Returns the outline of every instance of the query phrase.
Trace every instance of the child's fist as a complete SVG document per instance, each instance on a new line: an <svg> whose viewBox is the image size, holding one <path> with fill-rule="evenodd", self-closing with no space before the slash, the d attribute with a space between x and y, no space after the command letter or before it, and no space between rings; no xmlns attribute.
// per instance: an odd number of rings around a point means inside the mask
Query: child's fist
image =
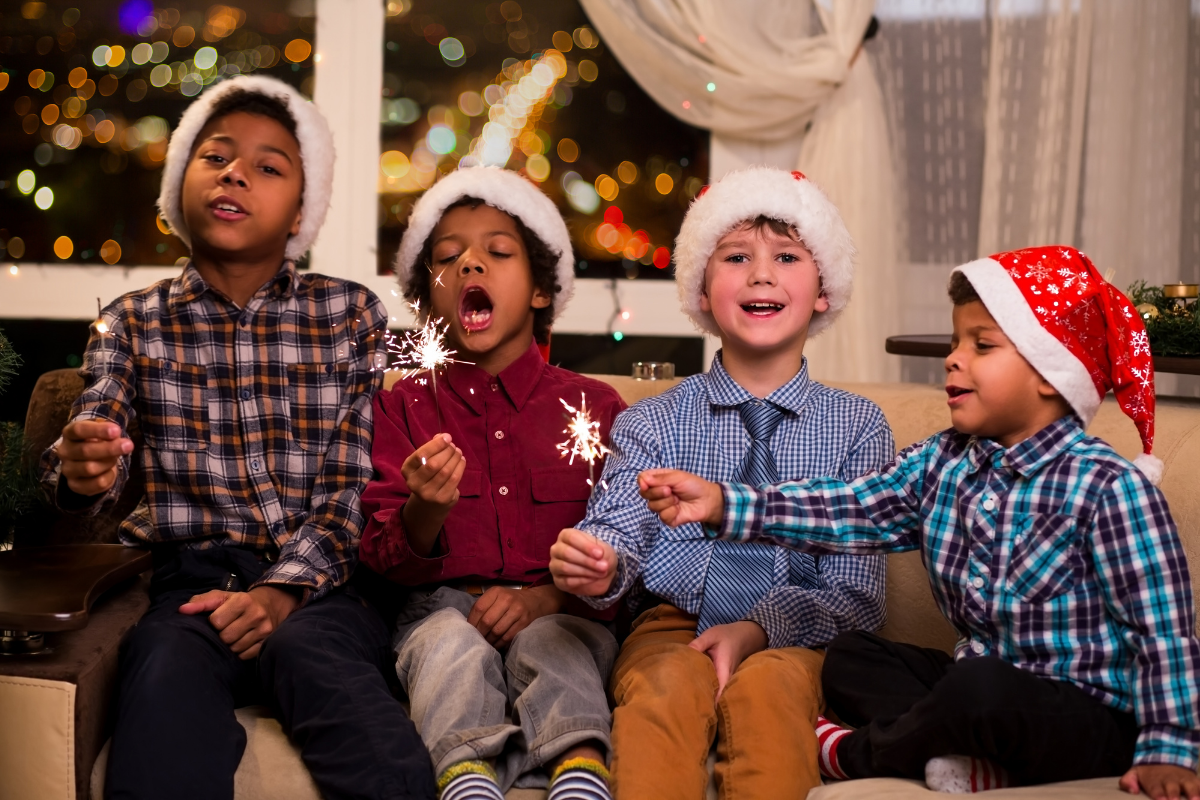
<svg viewBox="0 0 1200 800"><path fill-rule="evenodd" d="M448 512L459 500L458 486L464 471L466 462L461 450L454 445L450 434L442 433L436 435L407 458L401 466L402 474L413 496L430 505Z"/></svg>
<svg viewBox="0 0 1200 800"><path fill-rule="evenodd" d="M1195 771L1178 766L1163 764L1142 764L1133 766L1120 780L1119 785L1125 791L1131 794L1142 793L1152 800L1197 800L1200 796L1200 779Z"/></svg>
<svg viewBox="0 0 1200 800"><path fill-rule="evenodd" d="M556 586L563 591L580 596L600 596L606 594L611 587L616 572L617 558L615 550L608 544L582 531L569 528L561 531L558 540L550 549L551 558L549 568Z"/></svg>
<svg viewBox="0 0 1200 800"><path fill-rule="evenodd" d="M66 479L68 487L77 494L85 496L99 495L111 488L116 478L118 462L122 456L130 454L133 450L133 442L122 434L120 427L116 423L100 420L78 420L67 423L57 447L57 453L62 465L62 477Z"/></svg>
<svg viewBox="0 0 1200 800"><path fill-rule="evenodd" d="M678 527L687 523L698 522L715 527L721 524L724 508L723 492L720 486L687 472L668 469L654 469L643 471L638 478L639 492L647 502L650 509L657 514L664 523L672 527Z"/></svg>

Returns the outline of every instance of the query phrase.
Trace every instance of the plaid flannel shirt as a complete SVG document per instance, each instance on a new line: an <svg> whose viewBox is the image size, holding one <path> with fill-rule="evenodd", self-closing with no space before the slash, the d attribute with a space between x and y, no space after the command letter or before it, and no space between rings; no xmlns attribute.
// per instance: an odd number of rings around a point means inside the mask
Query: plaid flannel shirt
<svg viewBox="0 0 1200 800"><path fill-rule="evenodd" d="M590 500L587 517L577 527L613 545L618 555L618 568L611 591L602 597L583 598L596 608L606 608L628 593L630 606L636 609L648 592L690 613L700 613L709 561L715 547L698 524L672 529L662 524L637 494L637 476L643 469L669 467L691 471L719 481L735 477L751 445L737 406L754 398L725 372L718 353L709 372L691 377L662 395L639 402L618 416L610 433L610 449L600 486ZM823 386L808 377L806 360L797 376L765 398L786 411L770 443L781 475L797 478L832 474L847 479L884 464L894 453L893 435L878 406L859 396ZM828 642L842 630L858 628L873 630L884 625L885 563L882 557L835 556L818 559L819 586L802 586L790 552L776 547L772 589L745 616L766 631L770 647L812 646Z"/></svg>
<svg viewBox="0 0 1200 800"><path fill-rule="evenodd" d="M885 553L921 549L937 604L959 634L956 659L993 655L1041 677L1070 682L1109 706L1135 714L1141 728L1134 763L1167 763L1194 769L1200 740L1200 643L1195 636L1193 602L1187 561L1164 496L1144 475L1101 440L1086 436L1075 416L1067 416L1007 451L996 442L947 431L905 449L885 468L847 483L830 477L758 489L725 484L726 511L722 526L708 535L738 541L765 541L812 553Z"/></svg>
<svg viewBox="0 0 1200 800"><path fill-rule="evenodd" d="M144 500L120 526L120 539L131 547L170 542L186 548L234 546L251 550L271 563L259 583L298 587L306 603L346 581L354 565L362 523L359 495L372 474L370 455L372 398L381 381L387 315L378 299L365 287L327 276L299 272L286 260L277 275L240 308L209 286L190 263L179 277L121 297L101 313L109 332L92 334L81 370L86 388L72 409L71 419L110 420L126 431L135 421L145 441L140 456L147 491ZM69 497L54 446L43 455L43 481L61 501ZM114 486L81 513L93 515L116 500L128 476L130 457L124 457Z"/></svg>

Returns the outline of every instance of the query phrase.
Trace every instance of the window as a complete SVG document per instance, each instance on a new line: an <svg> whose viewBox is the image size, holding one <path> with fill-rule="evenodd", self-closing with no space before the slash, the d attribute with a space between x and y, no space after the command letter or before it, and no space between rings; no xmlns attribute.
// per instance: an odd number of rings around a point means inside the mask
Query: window
<svg viewBox="0 0 1200 800"><path fill-rule="evenodd" d="M562 211L572 233L580 278L635 277L671 278L669 260L675 236L691 198L707 180L708 134L676 120L645 94L606 49L575 0L530 0L480 4L395 0L387 5L381 115L382 141L379 180L379 272L388 272L414 200L441 174L461 163L504 164L539 182Z"/></svg>
<svg viewBox="0 0 1200 800"><path fill-rule="evenodd" d="M71 2L11 2L0 10L0 187L6 213L0 221L0 261L138 265L170 265L188 252L157 218L155 203L170 130L193 97L220 77L249 73L268 74L285 80L311 96L313 75L312 44L315 21L313 2L262 1L248 8L202 2L174 2L169 8L143 0L75 0Z"/></svg>

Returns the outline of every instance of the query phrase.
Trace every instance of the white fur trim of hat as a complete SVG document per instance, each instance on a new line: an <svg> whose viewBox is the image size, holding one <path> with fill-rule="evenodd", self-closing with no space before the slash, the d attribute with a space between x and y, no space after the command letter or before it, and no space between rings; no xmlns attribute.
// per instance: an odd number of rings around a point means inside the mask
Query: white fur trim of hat
<svg viewBox="0 0 1200 800"><path fill-rule="evenodd" d="M518 219L557 255L557 281L562 290L553 299L554 316L558 317L572 297L574 288L574 256L568 230L561 214L553 202L531 181L515 172L494 166L463 167L447 174L425 192L413 208L395 260L395 269L401 290L405 292L412 271L427 240L449 206L466 197L473 197ZM405 295L410 302L416 299Z"/></svg>
<svg viewBox="0 0 1200 800"><path fill-rule="evenodd" d="M214 84L186 109L171 136L164 164L158 207L173 233L191 249L191 236L182 214L182 184L195 140L208 121L216 103L232 92L243 91L277 99L286 106L295 123L304 175L301 230L287 241L285 257L295 260L303 256L313 244L325 219L331 198L335 150L329 125L320 110L296 90L280 80L265 76L239 76Z"/></svg>
<svg viewBox="0 0 1200 800"><path fill-rule="evenodd" d="M676 241L674 257L677 288L682 308L699 330L719 336L720 331L711 313L703 311L700 306L707 263L722 236L741 224L762 216L793 225L818 266L823 291L829 303L828 311L814 313L809 332L810 337L828 328L849 302L853 278L854 244L837 209L820 188L800 173L765 167L754 167L729 173L720 180L701 191L688 210Z"/></svg>

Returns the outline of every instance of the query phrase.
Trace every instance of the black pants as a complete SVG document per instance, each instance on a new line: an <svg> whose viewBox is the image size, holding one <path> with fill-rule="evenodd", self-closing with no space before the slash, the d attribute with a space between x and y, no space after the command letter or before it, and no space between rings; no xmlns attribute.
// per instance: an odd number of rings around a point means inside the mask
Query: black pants
<svg viewBox="0 0 1200 800"><path fill-rule="evenodd" d="M223 643L205 615L188 616L177 609L193 595L215 588L245 590L263 571L255 555L233 548L214 548L160 559L151 586L151 605L121 651L117 713L106 780L106 799L230 800L234 792L234 776L246 744L246 733L233 714L237 706L266 703L278 714L285 731L300 748L305 765L325 798L433 798L435 793L430 756L402 707L392 696L384 676L391 663L389 634L378 614L347 590L339 590L294 612L266 641L258 658L243 662Z"/></svg>
<svg viewBox="0 0 1200 800"><path fill-rule="evenodd" d="M838 744L838 760L850 778L888 776L923 779L925 762L940 755L965 755L987 758L1007 770L1017 786L1122 774L1131 766L1138 730L1133 714L1111 709L1070 683L1040 678L992 656L953 661L945 652L890 641L870 633L855 631L840 634L828 647L822 677L827 706L845 723L858 728Z"/></svg>

